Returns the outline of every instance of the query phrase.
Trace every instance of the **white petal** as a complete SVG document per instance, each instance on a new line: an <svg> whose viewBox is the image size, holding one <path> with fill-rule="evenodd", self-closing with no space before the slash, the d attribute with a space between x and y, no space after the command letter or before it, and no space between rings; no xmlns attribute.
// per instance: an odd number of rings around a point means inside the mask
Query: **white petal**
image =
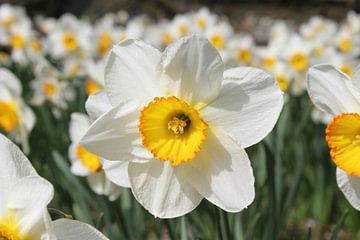
<svg viewBox="0 0 360 240"><path fill-rule="evenodd" d="M184 215L194 209L201 201L203 197L183 178L171 164L170 161L162 162L156 159L152 159L149 163L129 163L129 175L132 191L136 199L152 214L156 217L165 218L173 218Z"/></svg>
<svg viewBox="0 0 360 240"><path fill-rule="evenodd" d="M224 66L220 56L217 51L207 39L196 35L192 35L181 39L171 45L164 51L162 60L163 74L160 82L166 91L166 95L174 95L185 101L193 106L206 104L213 100L218 95L220 91Z"/></svg>
<svg viewBox="0 0 360 240"><path fill-rule="evenodd" d="M360 65L358 65L353 73L352 80L353 85L356 87L357 91L360 91Z"/></svg>
<svg viewBox="0 0 360 240"><path fill-rule="evenodd" d="M17 146L5 137L4 135L0 134L0 185L1 183L0 192L0 215L2 215L4 210L6 193L15 183L18 180L24 177L32 175L37 175L36 171L32 166L30 162Z"/></svg>
<svg viewBox="0 0 360 240"><path fill-rule="evenodd" d="M245 148L254 144L262 140L273 128L281 111L283 104L283 95L281 91L273 77L267 73L259 69L248 67L241 67L230 69L225 71L224 76L224 80L220 95L209 105L202 109L201 114L205 120L210 126L221 127L233 137Z"/></svg>
<svg viewBox="0 0 360 240"><path fill-rule="evenodd" d="M55 233L56 237L60 240L78 240L82 239L91 240L109 240L103 234L93 227L87 224L78 221L66 219L60 219L53 222L53 226Z"/></svg>
<svg viewBox="0 0 360 240"><path fill-rule="evenodd" d="M356 209L360 211L360 177L356 176L351 176L349 175L344 171L339 168L338 167L336 171L337 179L337 183L339 187L351 205Z"/></svg>
<svg viewBox="0 0 360 240"><path fill-rule="evenodd" d="M5 68L0 68L0 84L2 84L8 88L12 93L17 95L20 96L22 92L22 86L19 80L12 72Z"/></svg>
<svg viewBox="0 0 360 240"><path fill-rule="evenodd" d="M27 106L23 103L22 104L22 114L21 118L23 122L24 120L24 125L27 132L30 132L33 128L35 124L36 120L36 117L34 113L31 108Z"/></svg>
<svg viewBox="0 0 360 240"><path fill-rule="evenodd" d="M226 133L219 131L212 133L209 131L208 136L196 158L188 163L180 166L185 179L201 194L212 203L229 212L238 212L250 205L254 199L255 195L254 180L253 172L246 152L230 137Z"/></svg>
<svg viewBox="0 0 360 240"><path fill-rule="evenodd" d="M131 103L121 104L106 113L96 120L90 127L80 142L80 144L86 148L91 152L105 159L114 160L133 161L136 156L138 161L147 161L147 159L152 158L152 154L142 145L142 139L138 127L139 111L135 104L130 102Z"/></svg>
<svg viewBox="0 0 360 240"><path fill-rule="evenodd" d="M143 106L157 96L162 96L159 86L159 80L157 67L160 61L161 53L153 47L139 40L130 39L122 42L114 47L111 51L107 60L105 68L105 90L113 106L115 106L124 101L137 101Z"/></svg>
<svg viewBox="0 0 360 240"><path fill-rule="evenodd" d="M118 197L120 192L118 187L108 180L104 172L105 171L99 171L88 176L87 179L89 185L92 190L96 193L100 195L109 196L109 200L110 198L112 202L113 201Z"/></svg>
<svg viewBox="0 0 360 240"><path fill-rule="evenodd" d="M71 172L75 175L80 176L84 177L82 176L87 176L92 173L91 172L91 171L82 164L80 160L79 160L72 162L71 167Z"/></svg>
<svg viewBox="0 0 360 240"><path fill-rule="evenodd" d="M71 141L76 143L79 142L82 137L88 129L90 125L90 121L88 116L86 114L80 113L72 113L71 115L70 124L69 128L70 136Z"/></svg>
<svg viewBox="0 0 360 240"><path fill-rule="evenodd" d="M358 100L353 96L354 90L351 81L348 76L344 74L339 70L333 66L324 64L311 67L308 72L307 79L307 87L309 95L314 104L321 110L334 115L346 112L360 112L360 104Z"/></svg>
<svg viewBox="0 0 360 240"><path fill-rule="evenodd" d="M128 173L128 164L130 164L126 161L111 161L103 159L102 158L103 169L108 179L117 185L122 187L126 187L129 188L130 186L129 178Z"/></svg>
<svg viewBox="0 0 360 240"><path fill-rule="evenodd" d="M89 96L86 102L85 107L88 114L91 120L94 121L98 118L103 114L111 110L113 107L110 102L109 99L104 90L101 90Z"/></svg>
<svg viewBox="0 0 360 240"><path fill-rule="evenodd" d="M32 230L34 223L37 223L43 216L43 212L53 197L54 191L53 186L49 182L42 178L38 176L29 176L21 179L16 182L8 192L6 202L6 207L14 213L15 217L19 222L22 232L25 233Z"/></svg>

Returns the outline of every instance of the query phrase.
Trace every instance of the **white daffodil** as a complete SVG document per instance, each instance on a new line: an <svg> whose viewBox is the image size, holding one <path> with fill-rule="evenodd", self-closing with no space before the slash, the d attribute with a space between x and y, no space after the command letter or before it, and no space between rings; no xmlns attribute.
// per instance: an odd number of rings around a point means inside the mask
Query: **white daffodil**
<svg viewBox="0 0 360 240"><path fill-rule="evenodd" d="M97 240L106 240L107 238L94 228L86 224L74 220L60 219L52 222L47 210L47 206L53 197L54 193L53 186L47 181L38 175L28 159L17 147L17 146L0 134L0 154L1 158L0 165L0 239L11 240L9 239L20 240L40 239L43 240L76 240L80 239Z"/></svg>
<svg viewBox="0 0 360 240"><path fill-rule="evenodd" d="M220 55L207 39L193 35L181 39L168 47L163 53L139 40L127 40L115 46L110 53L105 69L105 91L112 108L94 122L80 142L86 149L106 159L128 161L128 171L131 188L135 197L149 212L158 217L169 218L180 216L191 211L205 198L214 204L229 212L238 212L247 207L254 199L254 179L250 162L244 149L262 140L273 128L281 110L283 102L283 96L276 82L271 76L260 70L252 68L233 68L225 71ZM102 107L93 105L89 110L95 112ZM94 95L100 96L105 92L100 92Z"/></svg>
<svg viewBox="0 0 360 240"><path fill-rule="evenodd" d="M93 191L100 195L108 196L111 201L113 201L120 195L120 190L117 186L107 179L103 170L102 169L102 165L100 157L88 151L83 147L79 145L79 142L89 127L90 125L90 120L88 116L84 114L78 113L71 113L70 130L69 128L70 134L71 144L69 148L69 157L72 163L71 168L71 172L76 175L81 176L86 176L89 185Z"/></svg>
<svg viewBox="0 0 360 240"><path fill-rule="evenodd" d="M315 106L333 117L326 129L326 140L330 149L330 154L333 161L337 167L337 182L339 187L352 206L360 211L360 167L359 163L360 149L360 137L359 133L360 127L360 69L358 68L354 73L352 78L345 74L339 69L331 65L322 64L311 67L308 73L307 86L309 95Z"/></svg>
<svg viewBox="0 0 360 240"><path fill-rule="evenodd" d="M33 104L37 106L42 105L47 101L51 103L53 108L52 109L55 116L59 116L60 112L58 111L61 109L66 109L68 105L67 101L73 100L74 94L73 89L70 88L68 82L64 81L59 81L59 72L47 61L44 59L36 65L34 73L35 73L35 79L31 82L31 86L34 91L34 95L32 101Z"/></svg>
<svg viewBox="0 0 360 240"><path fill-rule="evenodd" d="M64 14L58 21L56 26L52 31L48 33L48 36L46 44L47 48L47 52L53 57L57 59L66 57L71 56L75 56L82 57L90 53L91 47L91 26L86 22L78 20L76 17L70 14Z"/></svg>
<svg viewBox="0 0 360 240"><path fill-rule="evenodd" d="M246 65L250 65L253 61L255 45L254 39L249 35L234 35L229 41L229 50L231 53L231 57L237 64Z"/></svg>
<svg viewBox="0 0 360 240"><path fill-rule="evenodd" d="M105 62L104 60L100 60L96 62L92 60L88 60L83 62L83 66L85 73L86 80L85 81L85 91L87 95L90 95L100 90L104 87L104 70Z"/></svg>
<svg viewBox="0 0 360 240"><path fill-rule="evenodd" d="M198 10L198 11L194 13L192 18L193 20L192 24L194 24L196 32L201 33L205 31L206 31L207 28L210 28L217 23L218 19L217 15L211 13L209 9L205 7L203 7Z"/></svg>
<svg viewBox="0 0 360 240"><path fill-rule="evenodd" d="M11 135L14 139L14 140L22 145L24 152L29 153L28 137L35 124L35 116L32 110L26 105L22 99L22 86L19 80L13 73L8 70L4 68L0 68L0 128Z"/></svg>

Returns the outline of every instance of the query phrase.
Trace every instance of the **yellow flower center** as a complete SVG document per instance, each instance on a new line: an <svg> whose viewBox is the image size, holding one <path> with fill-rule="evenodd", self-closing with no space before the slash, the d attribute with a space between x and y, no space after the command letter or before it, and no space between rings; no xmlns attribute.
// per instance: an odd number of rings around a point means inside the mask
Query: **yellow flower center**
<svg viewBox="0 0 360 240"><path fill-rule="evenodd" d="M100 170L102 166L101 163L100 158L96 155L88 151L83 147L79 145L77 147L77 155L83 166L87 168L92 172L96 172Z"/></svg>
<svg viewBox="0 0 360 240"><path fill-rule="evenodd" d="M171 33L165 33L163 36L162 40L163 44L167 45L171 44L174 40L174 38Z"/></svg>
<svg viewBox="0 0 360 240"><path fill-rule="evenodd" d="M184 36L188 34L188 29L187 25L183 24L181 24L178 26L178 30L181 36Z"/></svg>
<svg viewBox="0 0 360 240"><path fill-rule="evenodd" d="M21 34L14 34L11 36L10 43L11 47L15 49L19 49L23 48L25 44L25 40L23 35Z"/></svg>
<svg viewBox="0 0 360 240"><path fill-rule="evenodd" d="M302 71L306 69L308 66L308 59L306 55L302 53L298 52L292 55L290 59L290 63L293 68L294 69L298 71Z"/></svg>
<svg viewBox="0 0 360 240"><path fill-rule="evenodd" d="M287 78L282 74L275 74L275 78L277 81L281 90L284 92L288 89L289 85L289 82Z"/></svg>
<svg viewBox="0 0 360 240"><path fill-rule="evenodd" d="M343 66L340 66L340 70L346 74L351 77L352 75L352 71L350 67L345 65L341 65Z"/></svg>
<svg viewBox="0 0 360 240"><path fill-rule="evenodd" d="M350 175L355 175L360 176L360 115L356 113L346 113L335 116L329 124L326 129L326 138L328 145L331 149L330 154L332 159L337 166L348 173Z"/></svg>
<svg viewBox="0 0 360 240"><path fill-rule="evenodd" d="M102 86L101 86L93 81L89 80L86 80L85 85L85 91L87 95L90 95L102 89Z"/></svg>
<svg viewBox="0 0 360 240"><path fill-rule="evenodd" d="M314 53L316 57L320 57L323 56L324 51L323 47L319 46L317 46L316 48L315 46Z"/></svg>
<svg viewBox="0 0 360 240"><path fill-rule="evenodd" d="M196 23L198 27L198 28L203 29L206 27L207 23L205 18L198 18Z"/></svg>
<svg viewBox="0 0 360 240"><path fill-rule="evenodd" d="M106 54L111 46L112 42L112 38L110 34L106 33L102 33L99 38L98 44L97 46L97 50L100 55L102 55Z"/></svg>
<svg viewBox="0 0 360 240"><path fill-rule="evenodd" d="M6 28L10 28L12 24L16 21L16 17L14 16L10 16L2 20L2 25Z"/></svg>
<svg viewBox="0 0 360 240"><path fill-rule="evenodd" d="M23 235L18 227L18 223L15 219L13 214L10 213L12 212L8 212L3 219L0 220L0 240L31 240Z"/></svg>
<svg viewBox="0 0 360 240"><path fill-rule="evenodd" d="M207 129L208 125L194 108L183 101L173 96L166 98L164 97L156 98L145 107L141 112L139 129L142 136L142 140L143 144L149 151L153 153L154 157L161 161L165 161L169 160L175 166L181 163L194 159L196 155L200 150L202 144L206 138L205 130Z"/></svg>
<svg viewBox="0 0 360 240"><path fill-rule="evenodd" d="M5 52L0 52L0 62L6 63L9 62L9 54Z"/></svg>
<svg viewBox="0 0 360 240"><path fill-rule="evenodd" d="M0 127L4 129L6 132L10 132L17 126L18 126L20 121L17 109L14 103L10 102L8 102L0 101Z"/></svg>
<svg viewBox="0 0 360 240"><path fill-rule="evenodd" d="M272 69L274 66L276 62L276 58L274 57L264 57L262 63L264 68L268 70Z"/></svg>
<svg viewBox="0 0 360 240"><path fill-rule="evenodd" d="M56 88L54 84L53 83L45 82L43 84L43 92L44 92L46 96L51 97L55 94L56 90Z"/></svg>
<svg viewBox="0 0 360 240"><path fill-rule="evenodd" d="M79 45L78 46L78 42L74 34L72 33L64 33L63 36L63 43L64 47L67 51L71 52L77 49Z"/></svg>
<svg viewBox="0 0 360 240"><path fill-rule="evenodd" d="M350 39L344 38L346 39L342 39L339 44L339 47L340 51L345 52L349 52L352 48L352 41Z"/></svg>
<svg viewBox="0 0 360 240"><path fill-rule="evenodd" d="M249 49L243 48L239 48L241 49L238 49L237 53L237 57L238 61L248 63L246 64L250 63L250 62L252 58L252 53Z"/></svg>
<svg viewBox="0 0 360 240"><path fill-rule="evenodd" d="M35 39L34 39L30 42L30 45L32 49L35 53L40 53L41 51L41 42L39 40Z"/></svg>
<svg viewBox="0 0 360 240"><path fill-rule="evenodd" d="M214 47L218 49L223 49L225 45L225 40L223 36L219 34L214 34L214 35L210 37L210 40Z"/></svg>

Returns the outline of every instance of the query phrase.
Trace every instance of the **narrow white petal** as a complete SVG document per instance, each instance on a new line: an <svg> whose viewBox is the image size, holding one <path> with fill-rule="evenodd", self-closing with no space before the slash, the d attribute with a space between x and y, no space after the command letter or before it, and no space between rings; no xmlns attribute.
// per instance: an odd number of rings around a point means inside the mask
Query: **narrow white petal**
<svg viewBox="0 0 360 240"><path fill-rule="evenodd" d="M311 67L308 72L307 79L307 87L308 93L311 99L316 106L323 111L334 115L346 112L360 112L360 103L354 96L354 91L351 80L349 77L333 66L324 64Z"/></svg>
<svg viewBox="0 0 360 240"><path fill-rule="evenodd" d="M166 95L174 95L194 106L198 104L203 105L211 101L216 98L220 91L224 67L223 63L219 54L217 51L207 39L196 35L192 35L181 39L171 45L164 51L162 59L163 76L161 78L161 83L164 89L166 89Z"/></svg>
<svg viewBox="0 0 360 240"><path fill-rule="evenodd" d="M170 161L162 162L156 159L152 159L149 163L129 163L129 175L132 191L136 199L152 214L156 217L165 218L173 218L184 215L194 209L201 201L203 197L184 179L182 175L178 174L176 168L171 165Z"/></svg>
<svg viewBox="0 0 360 240"><path fill-rule="evenodd" d="M161 53L153 47L139 40L130 39L122 42L119 44L114 46L110 53L105 66L105 89L111 103L115 106L124 101L137 101L143 106L157 96L162 96L159 86L159 75L157 67L160 61Z"/></svg>
<svg viewBox="0 0 360 240"><path fill-rule="evenodd" d="M152 154L142 145L142 139L138 127L139 110L135 103L131 103L121 104L106 113L96 120L90 127L80 142L80 144L86 148L91 152L103 158L111 160L136 161L147 161L147 159L152 158Z"/></svg>
<svg viewBox="0 0 360 240"><path fill-rule="evenodd" d="M210 104L201 111L201 115L210 126L221 127L230 134L245 148L254 144L262 140L274 127L281 111L283 104L283 94L272 76L265 72L259 69L248 67L241 67L230 69L225 71L224 76L224 80L220 95Z"/></svg>
<svg viewBox="0 0 360 240"><path fill-rule="evenodd" d="M338 167L336 171L337 179L337 183L340 189L343 193L346 198L352 206L356 209L360 211L360 177L356 176L351 176L349 175L344 171L339 168Z"/></svg>
<svg viewBox="0 0 360 240"><path fill-rule="evenodd" d="M55 232L55 234L58 240L109 240L103 234L93 227L85 223L80 222L75 220L64 219L60 219L53 222L53 228Z"/></svg>
<svg viewBox="0 0 360 240"><path fill-rule="evenodd" d="M108 179L114 183L119 186L124 187L130 188L129 176L128 175L128 164L130 164L126 161L111 161L103 159L102 158L103 169Z"/></svg>
<svg viewBox="0 0 360 240"><path fill-rule="evenodd" d="M201 194L212 203L229 212L239 212L251 204L255 196L254 177L250 161L246 153L238 143L225 133L220 131L212 132L209 131L208 136L196 158L188 163L180 166L185 179Z"/></svg>

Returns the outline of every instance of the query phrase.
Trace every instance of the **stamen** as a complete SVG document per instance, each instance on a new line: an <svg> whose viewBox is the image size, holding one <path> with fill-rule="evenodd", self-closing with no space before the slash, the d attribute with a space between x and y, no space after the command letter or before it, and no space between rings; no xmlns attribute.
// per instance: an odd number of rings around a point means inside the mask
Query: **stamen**
<svg viewBox="0 0 360 240"><path fill-rule="evenodd" d="M186 127L187 129L191 122L191 121L186 115L182 114L181 115L177 117L173 117L168 123L168 130L174 131L172 132L177 135L185 133L184 132Z"/></svg>

